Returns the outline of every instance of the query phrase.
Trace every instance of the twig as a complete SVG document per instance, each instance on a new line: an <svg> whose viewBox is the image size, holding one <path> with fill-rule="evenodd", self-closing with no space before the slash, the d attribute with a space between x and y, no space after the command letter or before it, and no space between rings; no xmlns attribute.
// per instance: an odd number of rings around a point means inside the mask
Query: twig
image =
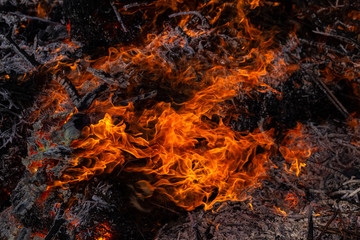
<svg viewBox="0 0 360 240"><path fill-rule="evenodd" d="M110 85L114 85L118 86L122 88L126 88L128 84L128 83L124 78L122 82L117 81L113 78L109 74L102 70L93 68L88 66L87 71L91 73L96 77L102 80L108 84Z"/></svg>
<svg viewBox="0 0 360 240"><path fill-rule="evenodd" d="M80 97L75 87L70 80L66 77L65 76L60 78L61 77L55 77L54 75L54 80L56 80L66 91L71 100L74 104L75 106L79 106L80 102Z"/></svg>
<svg viewBox="0 0 360 240"><path fill-rule="evenodd" d="M360 235L360 234L355 232L344 229L341 231L343 231L342 233L339 229L333 228L325 228L327 229L320 227L315 227L313 228L318 229L327 233L335 234L340 235L342 235L342 237L343 237L343 233L343 232L347 234L347 236L354 236L359 237L356 239L359 239ZM350 239L346 237L344 238L341 238L342 239ZM317 240L322 240L318 238L317 238Z"/></svg>
<svg viewBox="0 0 360 240"><path fill-rule="evenodd" d="M315 167L321 170L329 173L339 178L343 181L344 181L344 182L349 180L349 178L342 173L336 170L329 167L324 166L323 164L319 164L310 160L309 160L306 162L314 165L317 166Z"/></svg>
<svg viewBox="0 0 360 240"><path fill-rule="evenodd" d="M62 225L66 222L64 218L63 219L64 211L64 204L61 204L58 212L54 219L54 220L53 224L48 233L44 239L45 240L49 240L53 239L59 230Z"/></svg>
<svg viewBox="0 0 360 240"><path fill-rule="evenodd" d="M106 84L104 83L95 89L91 92L89 92L84 96L76 107L77 107L79 111L82 111L89 108L94 100L98 97L100 93L105 91L108 88Z"/></svg>
<svg viewBox="0 0 360 240"><path fill-rule="evenodd" d="M124 32L128 32L128 31L122 20L120 13L119 14L118 10L113 1L110 1L110 3L112 7L117 19L121 26Z"/></svg>
<svg viewBox="0 0 360 240"><path fill-rule="evenodd" d="M197 223L195 223L192 216L190 212L188 212L188 216L189 216L192 227L195 231L196 235L196 239L198 240L202 240L202 238L200 232L199 232Z"/></svg>
<svg viewBox="0 0 360 240"><path fill-rule="evenodd" d="M130 8L139 7L146 6L149 4L147 3L139 3L135 2L135 3L128 4L122 7L126 10L129 10Z"/></svg>
<svg viewBox="0 0 360 240"><path fill-rule="evenodd" d="M355 176L352 176L351 179L343 183L343 185L351 184L355 183L356 184L360 183L360 179L356 179Z"/></svg>
<svg viewBox="0 0 360 240"><path fill-rule="evenodd" d="M347 53L347 50L345 49L341 49L345 52L342 52L332 47L325 45L327 44L315 42L314 41L310 41L306 39L299 38L299 42L314 47L327 50L328 51L341 55L343 55Z"/></svg>
<svg viewBox="0 0 360 240"><path fill-rule="evenodd" d="M345 225L344 223L342 214L340 210L338 210L339 219L340 225L341 223L341 228L339 228L339 230L341 233L344 239L345 239L345 232L342 230L345 230ZM339 206L338 207L339 209Z"/></svg>
<svg viewBox="0 0 360 240"><path fill-rule="evenodd" d="M186 15L196 15L202 22L202 26L205 28L209 28L210 26L210 25L206 18L200 13L196 11L189 11L185 12L182 12L176 13L169 15L169 18L172 18L177 16Z"/></svg>
<svg viewBox="0 0 360 240"><path fill-rule="evenodd" d="M21 233L18 233L17 239L29 239L31 235L31 229L26 227L23 227L20 232Z"/></svg>
<svg viewBox="0 0 360 240"><path fill-rule="evenodd" d="M153 202L150 202L151 204L155 206L166 210L176 214L179 215L180 215L180 213L167 207L163 206Z"/></svg>
<svg viewBox="0 0 360 240"><path fill-rule="evenodd" d="M116 103L118 105L123 105L123 106L128 104L130 102L134 103L135 102L142 100L144 100L152 98L156 96L157 94L157 90L154 90L143 94L141 94L135 97L124 100L121 101Z"/></svg>
<svg viewBox="0 0 360 240"><path fill-rule="evenodd" d="M313 82L315 82L326 95L328 98L339 111L345 118L349 118L351 117L348 111L347 110L336 97L327 86L320 78L316 77L313 76L312 73L308 72L308 76L310 77Z"/></svg>
<svg viewBox="0 0 360 240"><path fill-rule="evenodd" d="M7 144L12 143L15 137L19 137L19 134L17 133L19 128L19 124L21 127L21 125L23 122L23 120L12 125L12 127L2 132L0 132L0 139L2 140L2 144L0 145L0 149L1 149L7 146ZM4 165L4 161L3 159L3 163Z"/></svg>
<svg viewBox="0 0 360 240"><path fill-rule="evenodd" d="M191 42L192 38L185 32L184 31L181 27L177 26L175 29L180 36L184 38L187 44L189 44Z"/></svg>
<svg viewBox="0 0 360 240"><path fill-rule="evenodd" d="M359 50L360 50L360 48L359 44L358 44L350 39L346 38L342 36L337 35L329 33L317 31L315 30L311 31L316 34L317 34L321 35L335 38L339 40L347 43L352 45Z"/></svg>
<svg viewBox="0 0 360 240"><path fill-rule="evenodd" d="M327 230L329 226L335 219L338 214L338 210L337 209L335 213L331 218L331 219L327 222L325 226L320 228L322 232L319 235L316 239L317 240L321 240L321 238L324 234L326 230Z"/></svg>
<svg viewBox="0 0 360 240"><path fill-rule="evenodd" d="M274 176L274 178L278 183L282 183L283 184L286 182L288 185L289 186L290 186L298 192L296 193L302 194L300 195L305 195L305 192L297 187L296 185L290 182L290 181L285 174L281 172L280 174L282 177L282 179L278 178L279 177ZM285 180L285 182L283 181Z"/></svg>
<svg viewBox="0 0 360 240"><path fill-rule="evenodd" d="M167 227L168 223L167 223L163 225L158 231L155 238L153 239L155 240L159 240L159 237L162 231Z"/></svg>
<svg viewBox="0 0 360 240"><path fill-rule="evenodd" d="M313 224L313 220L312 211L313 213L311 202L309 205L308 221L308 229L307 240L312 240L314 239L313 232L313 228L314 228Z"/></svg>
<svg viewBox="0 0 360 240"><path fill-rule="evenodd" d="M54 22L50 20L37 17L31 16L26 15L19 12L7 12L7 14L14 15L19 17L28 19L32 20L36 20L44 22L51 24L58 25L63 25L63 24L56 22Z"/></svg>
<svg viewBox="0 0 360 240"><path fill-rule="evenodd" d="M29 55L27 52L20 48L18 44L12 39L11 34L12 31L11 31L6 35L5 36L1 34L0 37L5 37L5 38L11 45L14 51L19 55L30 65L34 68L39 67L41 64L37 61L36 61L34 57Z"/></svg>
<svg viewBox="0 0 360 240"><path fill-rule="evenodd" d="M351 197L360 192L360 188L357 189L348 195L348 197Z"/></svg>

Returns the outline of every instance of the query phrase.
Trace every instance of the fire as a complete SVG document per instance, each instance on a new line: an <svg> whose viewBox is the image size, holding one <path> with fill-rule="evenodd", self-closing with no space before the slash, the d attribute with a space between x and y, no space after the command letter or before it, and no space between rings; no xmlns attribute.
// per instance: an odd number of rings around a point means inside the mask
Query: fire
<svg viewBox="0 0 360 240"><path fill-rule="evenodd" d="M72 147L79 150L76 157L73 161L73 168L69 168L63 176L62 182L56 182L55 185L76 182L88 179L94 175L104 172L111 172L116 165L122 165L125 161L125 152L138 159L148 159L146 166L138 167L132 167L129 171L137 171L156 175L159 179L149 184L153 186L173 200L180 206L191 209L203 203L204 198L209 199L213 193L217 191L216 201L240 200L238 194L240 190L257 184L257 179L265 173L264 165L268 162L273 144L264 134L257 132L244 136L231 130L220 121L218 124L204 122L201 115L197 115L188 111L181 111L177 112L171 108L170 104L162 103L157 105L159 112L149 111L139 118L125 113L133 108L129 106L117 108L117 113L121 116L129 115L125 122L133 120L143 132L126 133L127 124L122 121L117 124L114 123L110 115L106 113L104 118L97 123L83 129L83 138L72 143ZM79 168L81 159L88 159L87 163ZM215 201L204 203L207 208L211 208ZM265 149L264 153L259 153L259 148Z"/></svg>
<svg viewBox="0 0 360 240"><path fill-rule="evenodd" d="M70 38L71 32L71 26L69 21L66 26L67 27L67 31Z"/></svg>
<svg viewBox="0 0 360 240"><path fill-rule="evenodd" d="M110 227L108 227L110 226L106 223L102 224L100 226L96 227L96 230L98 234L96 235L101 235L95 239L98 240L110 240L112 236Z"/></svg>
<svg viewBox="0 0 360 240"><path fill-rule="evenodd" d="M273 209L274 207L274 212L277 214L286 218L287 217L287 213L283 210L278 207L277 208L274 204Z"/></svg>
<svg viewBox="0 0 360 240"><path fill-rule="evenodd" d="M312 150L305 141L301 129L301 124L298 124L296 128L289 131L283 142L283 146L280 147L279 150L285 159L288 164L290 164L289 170L285 164L285 170L296 174L296 176L299 176L301 169L306 166L305 160L311 155Z"/></svg>
<svg viewBox="0 0 360 240"><path fill-rule="evenodd" d="M286 203L286 206L289 208L294 208L299 205L300 201L300 197L295 193L293 192L289 192L286 197L285 199Z"/></svg>
<svg viewBox="0 0 360 240"><path fill-rule="evenodd" d="M275 50L269 50L272 45L272 38L253 27L246 17L245 8L255 9L261 3L257 0L221 4L216 1L210 1L198 7L197 11L208 10L209 24L201 17L203 28L190 28L186 23L191 19L187 14L176 16L184 34L193 39L203 39L215 32L219 33L232 29L229 33L234 40L231 44L219 38L216 44L216 55L212 56L208 50L200 48L196 51L210 55L206 58L201 58L193 49L190 57L184 57L174 60L161 54L161 49L173 47L187 48L190 41L176 33L174 29L166 28L160 35L148 35L145 47L134 46L110 48L108 56L95 60L87 60L83 67L107 73L125 69L121 74L129 76L129 83L123 84L119 82L105 79L111 85L111 90L123 89L124 95L131 96L141 84L160 86L164 92L170 92L167 100L162 100L145 107L136 107L131 102L124 106L116 104L114 92L110 94L108 100L96 100L86 112L94 123L83 128L81 138L72 142L74 158L67 163L69 167L63 172L61 178L51 183L51 187L70 187L78 182L90 179L95 175L112 172L117 167L136 160L137 164L129 164L124 170L146 174L150 180L143 180L140 185L160 194L185 209L190 210L201 205L206 209L211 209L215 203L230 200L238 201L246 199L245 190L257 187L271 165L271 157L279 151L291 166L289 170L299 175L311 151L302 140L300 123L295 130L290 130L280 147L275 143L273 129L265 131L259 129L252 132L236 132L224 122L225 117L231 114L231 109L225 102L240 94L248 94L252 91L269 91L278 94L275 89L265 82L264 77L272 70L281 65L286 72L284 60L279 60ZM56 74L66 67L68 73L66 77L70 79L78 91L90 91L101 85L101 78L88 72L80 72L75 64L71 66L63 66L57 65L51 71ZM58 86L53 87L59 89L58 94L49 99L54 113L62 113L70 102L67 94ZM186 11L191 4L182 5L177 1L157 1L154 6ZM220 18L231 8L234 15L232 23L221 23ZM208 24L215 27L210 30Z"/></svg>
<svg viewBox="0 0 360 240"><path fill-rule="evenodd" d="M42 3L39 3L37 9L37 16L41 18L45 18L47 17L47 13L45 9L42 5Z"/></svg>
<svg viewBox="0 0 360 240"><path fill-rule="evenodd" d="M90 239L99 240L111 240L113 236L112 235L112 231L109 225L109 223L105 222L97 225L88 229L82 235L82 233L76 236L75 238L76 240L89 239L86 235L88 232L92 232L93 233L93 237Z"/></svg>

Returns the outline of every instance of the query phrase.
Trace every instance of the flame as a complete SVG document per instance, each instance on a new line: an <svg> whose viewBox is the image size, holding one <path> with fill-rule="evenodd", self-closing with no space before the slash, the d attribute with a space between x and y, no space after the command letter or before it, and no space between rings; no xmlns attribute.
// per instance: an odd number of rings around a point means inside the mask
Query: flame
<svg viewBox="0 0 360 240"><path fill-rule="evenodd" d="M348 13L348 17L349 17L353 20L360 20L360 11L353 10Z"/></svg>
<svg viewBox="0 0 360 240"><path fill-rule="evenodd" d="M47 234L38 232L36 233L31 233L31 238L34 239L41 238L39 239L43 239L47 236L45 235Z"/></svg>
<svg viewBox="0 0 360 240"><path fill-rule="evenodd" d="M355 133L353 138L351 142L352 145L359 147L360 145L360 137L359 139L360 133L360 120L356 118L350 117L352 118L348 119L348 124L352 131ZM351 114L354 115L356 114Z"/></svg>
<svg viewBox="0 0 360 240"><path fill-rule="evenodd" d="M291 173L295 173L298 177L302 168L306 166L305 160L310 156L313 149L310 147L304 139L301 128L301 124L298 123L296 128L289 131L283 142L283 146L280 146L279 150L285 159L285 160L290 165L289 170L285 164L285 170Z"/></svg>
<svg viewBox="0 0 360 240"><path fill-rule="evenodd" d="M299 196L295 193L293 192L289 192L286 197L285 199L286 203L286 206L289 208L294 208L299 205L300 201L301 201Z"/></svg>
<svg viewBox="0 0 360 240"><path fill-rule="evenodd" d="M287 213L285 211L274 205L273 208L274 208L274 212L277 214L286 218L287 217Z"/></svg>
<svg viewBox="0 0 360 240"><path fill-rule="evenodd" d="M138 159L148 159L146 165L139 168L133 166L130 171L137 171L156 175L161 179L149 184L157 189L181 206L185 208L191 209L203 203L204 198L209 199L215 190L218 192L217 201L234 200L240 200L238 194L240 190L257 184L257 180L265 171L264 164L268 162L273 142L258 131L244 136L231 130L220 121L217 125L204 122L201 115L197 115L186 110L177 112L171 108L170 104L160 103L156 106L160 112L147 111L145 115L136 118L131 114L125 112L134 108L130 105L126 107L116 107L118 115L131 117L125 121L133 120L144 132L136 132L132 134L126 132L127 125L122 121L115 125L110 115L106 113L104 118L96 124L83 128L83 138L72 143L72 148L80 150L72 163L74 167L67 170L64 174L61 182L56 182L55 185L59 185L86 180L94 175L104 172L111 172L115 166L125 164L125 152ZM212 201L208 203L204 203L206 208L211 208L216 201ZM81 159L88 159L87 164L80 164ZM264 149L265 153L258 153L259 147ZM151 121L156 122L154 127L150 129Z"/></svg>
<svg viewBox="0 0 360 240"><path fill-rule="evenodd" d="M100 237L97 237L96 240L110 240L112 236L111 231L111 229L108 223L105 223L101 224L102 225L96 227L96 231Z"/></svg>
<svg viewBox="0 0 360 240"><path fill-rule="evenodd" d="M253 211L254 213L254 208L252 203L250 201L249 206L252 212Z"/></svg>
<svg viewBox="0 0 360 240"><path fill-rule="evenodd" d="M123 93L131 96L142 81L161 87L165 90L173 92L172 96L183 96L179 99L163 101L138 109L131 102L126 106L118 106L112 101L114 94L109 95L110 101L96 100L86 112L94 123L84 128L81 138L72 142L71 146L74 150L74 158L67 163L69 167L65 170L60 178L51 183L51 187L68 187L99 174L112 172L115 168L136 160L137 164L129 164L125 170L146 174L150 180L143 180L139 185L158 193L187 210L203 205L206 210L212 208L215 203L230 200L238 201L246 199L246 190L260 186L260 181L266 174L267 169L273 165L270 158L279 150L290 165L290 170L298 175L311 151L302 140L301 124L289 132L279 149L273 138L275 130L246 132L236 132L223 121L232 110L224 102L240 94L248 94L252 91L269 91L280 94L263 79L273 68L280 79L283 71L287 71L285 63L274 50L269 50L273 39L251 25L247 18L245 9L253 9L260 5L260 0L246 0L223 4L218 1L210 1L198 7L198 12L208 8L209 24L215 27L211 30L207 28L191 29L186 25L190 18L186 15L176 17L185 34L193 38L205 38L209 35L231 29L230 34L234 39L233 46L220 38L214 56L203 59L196 54L191 58L181 58L176 61L170 61L160 54L162 48L172 46L186 47L187 42L170 28L166 28L160 35L147 35L145 47L121 46L110 48L108 56L93 60L85 59L84 68L89 67L106 72L115 72L119 69L125 69L120 73L129 76L130 81ZM60 73L65 67L69 73L65 76L70 79L80 93L93 90L101 84L100 79L88 72L80 74L76 64L60 63L50 69L53 74ZM42 110L51 108L54 113L64 112L69 101L69 97L59 84L53 83L50 91L57 88L55 96L45 98L48 105L42 106ZM158 1L154 4L160 14L164 8L176 10L190 10L190 4L174 1ZM235 20L230 23L222 23L221 18L232 7ZM201 75L201 81L197 81L197 75ZM211 54L206 50L200 50L207 54ZM116 85L110 88L116 90Z"/></svg>
<svg viewBox="0 0 360 240"><path fill-rule="evenodd" d="M47 17L47 13L46 9L42 6L42 3L39 3L37 7L37 16L41 18L45 18Z"/></svg>
<svg viewBox="0 0 360 240"><path fill-rule="evenodd" d="M67 30L69 37L71 36L71 28L70 21L68 21L67 26L66 24Z"/></svg>

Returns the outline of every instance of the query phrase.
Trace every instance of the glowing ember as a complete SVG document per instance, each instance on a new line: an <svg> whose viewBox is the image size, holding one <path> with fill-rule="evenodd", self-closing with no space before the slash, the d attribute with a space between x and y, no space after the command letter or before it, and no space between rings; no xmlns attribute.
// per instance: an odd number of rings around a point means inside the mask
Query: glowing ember
<svg viewBox="0 0 360 240"><path fill-rule="evenodd" d="M87 230L89 231L93 233L94 233L93 238L91 239L98 240L108 240L112 239L112 236L111 229L108 223L102 223L98 225ZM87 239L89 238L85 237L86 233L82 234L80 234L74 239L78 240Z"/></svg>
<svg viewBox="0 0 360 240"><path fill-rule="evenodd" d="M293 192L289 192L286 197L285 199L287 207L290 208L295 208L300 203L300 199L299 196L298 196L294 193Z"/></svg>

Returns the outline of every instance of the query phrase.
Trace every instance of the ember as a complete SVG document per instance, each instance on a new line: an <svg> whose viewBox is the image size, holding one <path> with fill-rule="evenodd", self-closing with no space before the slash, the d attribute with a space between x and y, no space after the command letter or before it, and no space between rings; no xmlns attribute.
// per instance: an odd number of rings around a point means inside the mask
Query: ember
<svg viewBox="0 0 360 240"><path fill-rule="evenodd" d="M70 0L58 1L1 1L0 26L1 49L0 80L0 122L1 190L0 239L206 239L271 239L275 238L288 239L357 239L360 183L359 104L360 95L359 24L360 4L347 1L272 1L258 0L194 1L161 0L121 1Z"/></svg>

